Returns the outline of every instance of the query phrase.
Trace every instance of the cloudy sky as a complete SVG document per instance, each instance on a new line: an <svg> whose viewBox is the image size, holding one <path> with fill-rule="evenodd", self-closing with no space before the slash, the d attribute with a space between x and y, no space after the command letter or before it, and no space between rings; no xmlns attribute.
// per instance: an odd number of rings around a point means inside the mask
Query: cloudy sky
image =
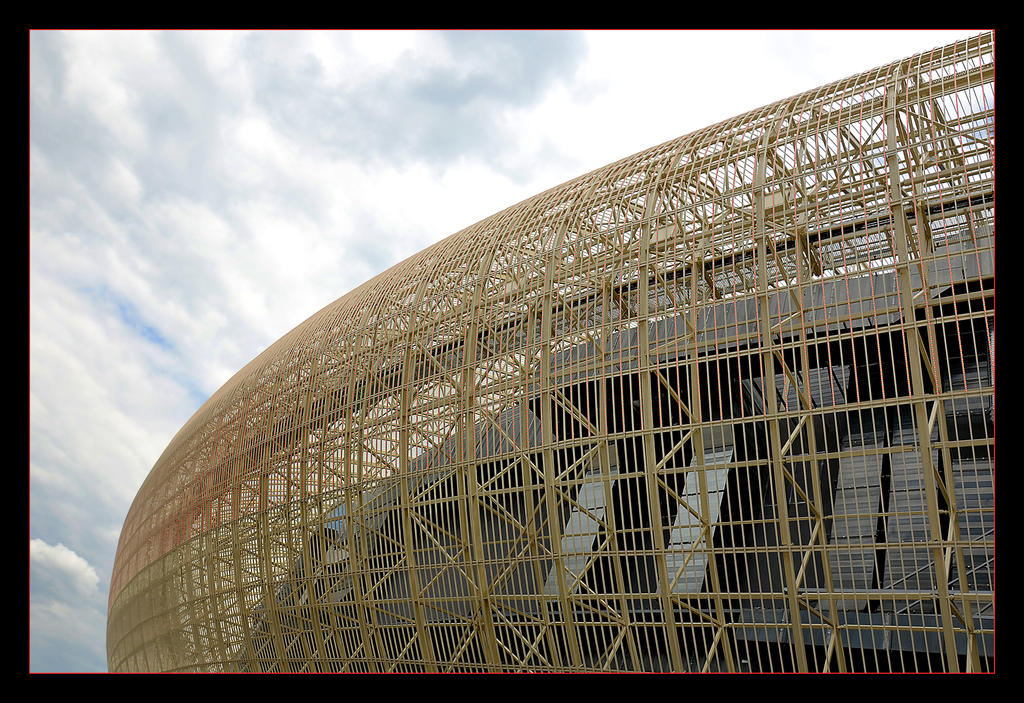
<svg viewBox="0 0 1024 703"><path fill-rule="evenodd" d="M785 97L978 32L453 32L36 32L30 34L30 667L32 671L105 671L106 600L118 535L131 500L166 444L209 395L272 342L346 291L435 241L542 190L655 144Z"/></svg>

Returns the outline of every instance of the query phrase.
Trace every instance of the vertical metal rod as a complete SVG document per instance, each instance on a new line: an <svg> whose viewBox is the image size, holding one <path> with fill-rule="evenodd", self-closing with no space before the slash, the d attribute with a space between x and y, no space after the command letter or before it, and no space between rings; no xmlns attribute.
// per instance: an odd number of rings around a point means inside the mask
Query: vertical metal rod
<svg viewBox="0 0 1024 703"><path fill-rule="evenodd" d="M937 589L941 616L946 665L951 671L959 672L959 664L954 636L947 581L945 574L943 554L945 537L942 533L937 500L937 488L932 457L926 398L921 367L921 342L916 323L913 301L913 290L906 218L904 212L904 200L900 187L897 134L897 97L902 76L897 68L886 87L887 163L889 178L889 197L894 226L896 253L896 271L900 288L899 293L911 378L911 390L927 503L928 523L933 561L933 579Z"/></svg>
<svg viewBox="0 0 1024 703"><path fill-rule="evenodd" d="M652 378L649 323L650 315L649 303L650 257L651 222L656 216L657 191L659 178L655 177L648 185L643 216L640 224L641 232L638 263L639 267L639 312L638 325L640 392L647 494L660 598L664 621L664 630L674 671L685 671L686 667L681 655L675 609L672 599L666 556L665 529L658 487L658 473L655 456Z"/></svg>
<svg viewBox="0 0 1024 703"><path fill-rule="evenodd" d="M584 667L572 599L566 583L562 547L561 507L556 496L561 493L556 479L553 430L554 382L552 377L553 361L552 347L555 342L554 272L560 257L567 225L566 221L554 234L546 267L540 316L542 326L540 378L540 404L543 448L545 495L550 543L554 558L559 600L566 641L573 667L577 669Z"/></svg>
<svg viewBox="0 0 1024 703"><path fill-rule="evenodd" d="M778 556L783 566L790 620L791 645L799 672L808 672L808 666L802 624L801 608L793 564L793 542L789 517L778 418L777 396L775 390L775 362L769 299L767 264L769 235L765 226L765 198L764 189L768 150L774 148L773 141L782 121L777 117L773 128L765 137L757 156L755 179L753 189L755 209L755 237L757 248L759 319L763 365L766 376L764 383L764 398L766 405L766 416L770 437L771 455L781 551Z"/></svg>

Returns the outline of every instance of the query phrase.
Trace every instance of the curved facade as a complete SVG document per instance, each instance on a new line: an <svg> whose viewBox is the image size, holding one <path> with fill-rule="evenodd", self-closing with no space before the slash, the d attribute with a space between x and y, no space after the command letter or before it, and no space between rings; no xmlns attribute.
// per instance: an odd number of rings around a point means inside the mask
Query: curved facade
<svg viewBox="0 0 1024 703"><path fill-rule="evenodd" d="M413 256L347 294L284 336L219 389L176 435L140 489L122 529L111 586L107 643L110 670L492 671L575 670L714 671L992 670L993 652L993 427L994 59L988 33L769 105L639 153L519 203Z"/></svg>

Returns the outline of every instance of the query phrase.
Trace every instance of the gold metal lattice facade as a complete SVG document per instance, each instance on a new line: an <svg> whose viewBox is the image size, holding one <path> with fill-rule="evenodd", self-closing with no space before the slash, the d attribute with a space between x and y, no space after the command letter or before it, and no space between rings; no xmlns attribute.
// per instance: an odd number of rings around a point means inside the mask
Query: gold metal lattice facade
<svg viewBox="0 0 1024 703"><path fill-rule="evenodd" d="M339 299L279 340L216 392L175 437L146 479L123 526L111 586L107 644L110 670L490 671L579 670L712 671L989 670L993 669L993 421L994 65L991 34L985 34L790 98L639 153L517 204L411 257Z"/></svg>

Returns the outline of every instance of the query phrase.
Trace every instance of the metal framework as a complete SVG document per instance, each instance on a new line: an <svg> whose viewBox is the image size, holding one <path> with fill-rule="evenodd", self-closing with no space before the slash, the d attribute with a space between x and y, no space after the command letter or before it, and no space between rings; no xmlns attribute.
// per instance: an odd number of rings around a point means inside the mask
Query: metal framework
<svg viewBox="0 0 1024 703"><path fill-rule="evenodd" d="M993 427L994 57L988 33L781 101L645 151L521 202L420 252L345 295L279 340L215 393L174 438L144 483L123 525L111 584L107 644L110 670L372 671L981 671L993 669Z"/></svg>

